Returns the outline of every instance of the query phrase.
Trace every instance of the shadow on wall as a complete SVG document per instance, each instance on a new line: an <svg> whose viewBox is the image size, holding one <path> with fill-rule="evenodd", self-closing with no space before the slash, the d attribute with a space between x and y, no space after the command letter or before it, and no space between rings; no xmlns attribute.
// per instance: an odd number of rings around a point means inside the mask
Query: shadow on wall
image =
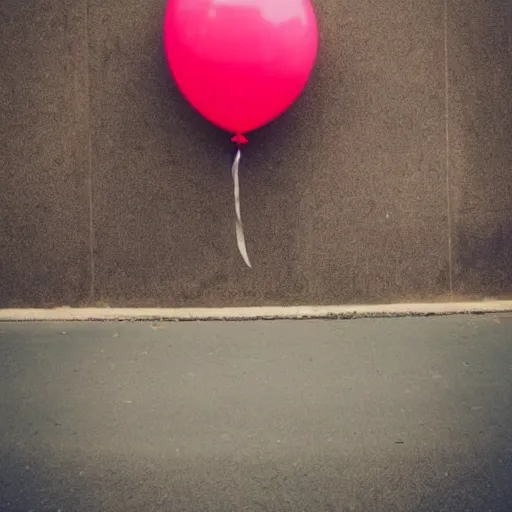
<svg viewBox="0 0 512 512"><path fill-rule="evenodd" d="M454 233L455 293L468 297L497 296L510 297L512 280L512 40L512 3L498 0L486 2L471 0L467 2L449 2L449 17L451 21L449 36L454 53L450 56L451 116L451 162Z"/></svg>
<svg viewBox="0 0 512 512"><path fill-rule="evenodd" d="M234 206L230 170L234 149L229 135L208 123L191 108L176 87L167 66L161 38L161 16L156 16L155 1L151 8L133 7L133 15L124 14L121 23L116 10L98 9L91 14L96 27L104 27L102 34L96 28L91 35L91 104L92 118L96 284L96 298L112 305L165 306L245 305L306 297L302 274L293 267L298 257L294 238L299 230L301 178L296 171L304 157L303 145L316 118L301 115L308 109L307 97L272 125L251 135L241 163L242 211L250 255L259 261L253 273L246 270L237 250L234 232ZM139 34L133 40L128 36L133 33Z"/></svg>
<svg viewBox="0 0 512 512"><path fill-rule="evenodd" d="M164 0L53 3L50 11L41 11L36 0L0 4L2 20L0 98L6 106L0 127L0 137L7 142L0 158L0 306L104 305L121 306L245 306L441 300L449 296L448 225L446 215L445 135L444 10L442 3L416 2L410 3L315 0L322 37L318 65L305 94L291 110L268 127L252 134L241 164L242 212L253 271L246 270L236 248L230 164L234 149L227 134L210 125L191 109L177 90L167 68L161 41ZM507 294L512 278L511 187L512 89L509 27L512 7L509 2L450 2L451 140L455 293L464 297ZM90 200L93 212L91 237Z"/></svg>
<svg viewBox="0 0 512 512"><path fill-rule="evenodd" d="M273 125L251 135L242 163L242 209L250 253L259 264L253 272L246 272L237 250L234 233L234 208L230 169L234 148L228 135L205 121L186 103L171 78L162 47L162 19L165 2L154 0L132 4L90 2L86 13L84 1L54 5L45 13L32 1L3 3L0 8L5 37L0 40L3 69L0 92L7 109L0 125L0 136L7 146L0 154L1 171L0 178L0 307L38 307L64 305L180 306L249 305L307 301L308 294L301 234L301 196L308 183L300 169L315 172L310 162L323 148L313 149L312 138L321 136L323 129L318 106L312 107L319 93L315 87ZM93 235L92 252L90 214L91 203ZM93 178L91 199L88 179Z"/></svg>

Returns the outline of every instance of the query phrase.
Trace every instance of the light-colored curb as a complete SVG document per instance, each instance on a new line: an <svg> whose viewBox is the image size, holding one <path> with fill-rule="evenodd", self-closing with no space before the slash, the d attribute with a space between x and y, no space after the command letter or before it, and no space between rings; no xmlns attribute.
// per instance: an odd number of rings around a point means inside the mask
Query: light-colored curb
<svg viewBox="0 0 512 512"><path fill-rule="evenodd" d="M318 306L272 307L224 308L178 308L174 309L156 308L66 308L44 309L0 309L0 322L45 321L179 321L289 319L342 319L420 316L441 316L461 314L480 314L512 312L512 301L486 301L482 302L450 303L430 303L359 306Z"/></svg>

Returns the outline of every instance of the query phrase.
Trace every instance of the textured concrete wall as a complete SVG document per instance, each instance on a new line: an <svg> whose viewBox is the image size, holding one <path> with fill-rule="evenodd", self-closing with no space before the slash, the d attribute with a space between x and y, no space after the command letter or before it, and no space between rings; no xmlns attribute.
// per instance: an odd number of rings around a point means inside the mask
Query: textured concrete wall
<svg viewBox="0 0 512 512"><path fill-rule="evenodd" d="M253 270L245 268L235 246L230 168L232 152L228 137L194 114L175 89L166 68L160 39L164 0L129 2L117 0L0 0L0 306L86 304L185 306L381 302L512 295L512 39L512 4L504 0L434 0L422 3L405 0L314 0L321 29L321 50L316 72L305 95L290 112L274 124L253 135L242 163L242 205Z"/></svg>

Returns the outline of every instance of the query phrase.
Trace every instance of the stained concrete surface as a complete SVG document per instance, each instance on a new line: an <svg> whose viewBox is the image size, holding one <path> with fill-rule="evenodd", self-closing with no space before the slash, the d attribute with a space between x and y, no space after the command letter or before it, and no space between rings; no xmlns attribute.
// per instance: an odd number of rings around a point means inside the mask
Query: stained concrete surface
<svg viewBox="0 0 512 512"><path fill-rule="evenodd" d="M9 304L17 308L29 303L55 305L80 302L87 299L91 282L88 195L88 101L86 53L87 43L84 2L17 1L1 0L0 6L0 307Z"/></svg>
<svg viewBox="0 0 512 512"><path fill-rule="evenodd" d="M129 306L224 306L393 302L511 295L512 257L509 216L512 200L509 176L512 142L510 102L512 95L511 23L512 4L505 0L435 0L423 3L406 0L313 0L320 26L321 44L318 64L306 93L287 115L254 135L242 161L242 206L253 271L246 270L234 244L233 205L229 168L232 152L227 135L208 125L187 106L170 79L162 51L161 27L165 1L123 2L118 0L22 1L0 0L0 103L0 306L96 305Z"/></svg>
<svg viewBox="0 0 512 512"><path fill-rule="evenodd" d="M449 3L449 32L451 40L449 61L450 103L450 168L451 176L450 191L453 203L454 285L456 293L463 295L488 295L510 294L512 270L512 226L509 213L512 209L512 80L512 4L506 0L482 3L477 0Z"/></svg>
<svg viewBox="0 0 512 512"><path fill-rule="evenodd" d="M288 511L509 512L512 506L512 315L436 318L341 321L296 321L220 323L96 323L0 324L0 508L1 512L112 511Z"/></svg>

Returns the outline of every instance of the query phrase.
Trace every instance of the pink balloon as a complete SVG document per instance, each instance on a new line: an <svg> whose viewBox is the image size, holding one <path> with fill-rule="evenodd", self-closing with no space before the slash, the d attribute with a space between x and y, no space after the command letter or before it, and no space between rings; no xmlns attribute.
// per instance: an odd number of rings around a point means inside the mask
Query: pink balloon
<svg viewBox="0 0 512 512"><path fill-rule="evenodd" d="M171 71L179 88L190 103L208 120L226 131L236 134L235 142L242 142L241 134L257 129L278 117L298 98L306 85L314 65L318 49L318 31L316 18L310 0L168 0L164 25L164 44Z"/></svg>

